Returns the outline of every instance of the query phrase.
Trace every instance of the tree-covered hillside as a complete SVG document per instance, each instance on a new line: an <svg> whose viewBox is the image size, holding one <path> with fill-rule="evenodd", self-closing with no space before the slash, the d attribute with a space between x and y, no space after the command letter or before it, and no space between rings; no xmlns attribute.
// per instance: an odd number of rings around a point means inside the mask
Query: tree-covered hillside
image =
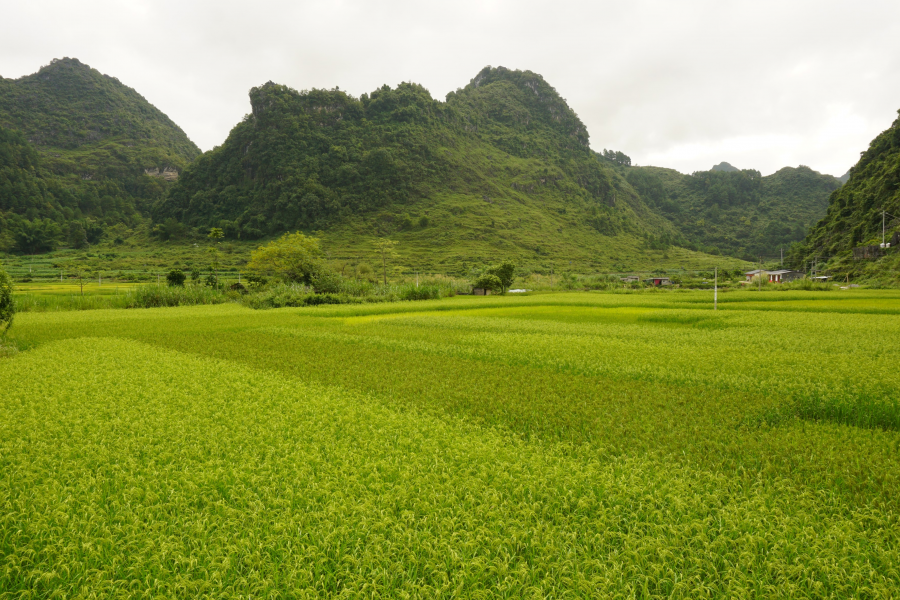
<svg viewBox="0 0 900 600"><path fill-rule="evenodd" d="M827 263L827 267L835 273L884 275L898 279L897 268L900 264L900 256L897 248L891 248L884 252L880 251L883 223L888 241L900 230L900 117L889 128L876 137L851 170L846 184L831 195L826 214L812 229L804 240L791 253L792 261L797 265L814 261L820 264ZM875 246L879 249L853 259L852 250L864 246Z"/></svg>
<svg viewBox="0 0 900 600"><path fill-rule="evenodd" d="M563 238L573 246L595 245L594 251L616 234L677 238L677 232L665 219L650 211L624 178L594 158L583 123L549 84L532 72L485 67L465 88L449 93L446 102L436 101L424 87L411 83L383 87L357 99L337 89L298 91L271 82L250 91L251 113L233 129L224 144L196 160L154 210L155 220L174 219L196 227L221 227L229 237L254 238L292 229L327 230L350 244L362 236L392 235L415 231L421 233L423 243L444 246L473 241L485 254L502 247L507 254L539 255Z"/></svg>
<svg viewBox="0 0 900 600"><path fill-rule="evenodd" d="M73 245L88 243L107 227L117 224L133 225L150 204L163 195L171 182L200 152L179 127L132 89L74 59L55 60L34 74L14 80L0 78L0 250L39 251L70 240ZM33 241L35 236L42 238L40 244Z"/></svg>
<svg viewBox="0 0 900 600"><path fill-rule="evenodd" d="M756 170L713 170L684 175L673 170L655 167L633 167L624 170L626 178L648 204L669 219L689 243L707 252L717 250L723 253L751 260L761 255L771 257L803 238L808 228L825 213L829 194L841 186L835 177L818 173L805 166L794 168L786 167L765 178Z"/></svg>

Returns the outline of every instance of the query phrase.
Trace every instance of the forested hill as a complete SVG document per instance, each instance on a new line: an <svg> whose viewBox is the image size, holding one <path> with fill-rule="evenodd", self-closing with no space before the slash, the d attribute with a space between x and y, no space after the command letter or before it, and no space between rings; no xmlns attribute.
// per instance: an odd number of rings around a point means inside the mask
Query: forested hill
<svg viewBox="0 0 900 600"><path fill-rule="evenodd" d="M896 269L900 262L897 248L890 248L883 260L878 260L881 253L877 250L861 260L852 260L852 249L864 246L880 246L882 239L882 211L886 211L885 223L888 242L900 228L900 117L893 122L890 128L878 135L861 155L857 164L851 168L847 182L830 196L826 215L812 228L806 239L792 251L792 260L798 265L815 261L821 266L825 263L834 272L860 273L870 270L873 275L891 268Z"/></svg>
<svg viewBox="0 0 900 600"><path fill-rule="evenodd" d="M419 84L403 83L394 88L386 86L355 99L339 89L299 91L270 82L250 91L251 113L233 129L224 144L196 160L154 210L155 220L176 219L194 227L222 227L228 236L250 239L291 229L349 232L342 240L348 243L361 236L416 234L430 248L470 244L486 255L501 248L508 254L545 254L561 238L601 246L605 237L618 235L676 237L674 227L646 207L620 174L595 159L584 124L548 82L535 73L488 67L441 103Z"/></svg>
<svg viewBox="0 0 900 600"><path fill-rule="evenodd" d="M13 80L0 78L0 250L40 251L69 241L71 228L75 246L85 243L82 231L99 231L116 224L132 225L139 216L200 152L180 128L134 90L74 59L67 58L53 61L34 74Z"/></svg>
<svg viewBox="0 0 900 600"><path fill-rule="evenodd" d="M757 170L727 170L718 165L712 170L685 175L671 169L652 167L632 167L624 171L629 182L648 204L670 220L690 243L707 252L717 250L725 254L751 260L761 255L770 257L777 256L782 248L787 252L791 244L802 240L809 228L825 214L829 195L841 185L837 178L819 173L805 166L794 168L786 167L764 178Z"/></svg>

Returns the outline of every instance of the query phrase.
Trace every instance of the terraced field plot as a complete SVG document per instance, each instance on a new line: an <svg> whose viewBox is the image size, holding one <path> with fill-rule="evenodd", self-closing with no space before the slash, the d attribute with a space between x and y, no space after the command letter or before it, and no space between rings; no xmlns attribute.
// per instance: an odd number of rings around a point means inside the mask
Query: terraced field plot
<svg viewBox="0 0 900 600"><path fill-rule="evenodd" d="M459 298L430 302L253 311L234 305L169 309L20 314L12 332L22 352L0 362L0 589L10 596L95 596L648 597L896 597L900 591L900 424L898 354L900 294L856 290L844 293L728 293L714 314L709 293L543 295L513 298Z"/></svg>

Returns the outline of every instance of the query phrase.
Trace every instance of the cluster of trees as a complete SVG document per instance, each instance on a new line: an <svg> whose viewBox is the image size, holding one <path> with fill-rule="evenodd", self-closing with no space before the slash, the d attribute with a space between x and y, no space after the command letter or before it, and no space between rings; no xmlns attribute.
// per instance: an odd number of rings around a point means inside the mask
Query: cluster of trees
<svg viewBox="0 0 900 600"><path fill-rule="evenodd" d="M602 152L597 154L598 157L608 162L618 166L631 167L631 158L622 152L605 149Z"/></svg>
<svg viewBox="0 0 900 600"><path fill-rule="evenodd" d="M514 263L508 261L489 266L483 269L473 280L473 286L495 292L506 293L514 281L516 268Z"/></svg>

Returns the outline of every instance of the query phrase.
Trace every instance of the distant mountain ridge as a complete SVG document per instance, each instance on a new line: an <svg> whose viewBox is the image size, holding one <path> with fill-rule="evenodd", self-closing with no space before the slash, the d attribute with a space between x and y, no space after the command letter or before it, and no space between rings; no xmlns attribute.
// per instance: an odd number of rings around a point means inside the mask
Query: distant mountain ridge
<svg viewBox="0 0 900 600"><path fill-rule="evenodd" d="M779 256L781 248L787 251L790 245L803 239L809 227L825 213L829 194L841 185L837 178L819 173L805 166L794 168L786 167L767 177L752 169L738 170L716 169L685 175L673 170L655 167L633 167L626 174L627 179L649 205L673 222L683 237L698 248L710 251L714 248L724 253L754 261L760 256Z"/></svg>
<svg viewBox="0 0 900 600"><path fill-rule="evenodd" d="M486 260L498 254L534 263L576 258L580 263L624 269L634 256L652 256L658 266L669 260L658 253L674 246L710 254L728 254L750 259L801 238L806 227L824 214L825 198L839 182L805 168L786 169L766 178L723 162L706 171L683 176L672 170L633 166L622 152L593 153L584 123L551 85L535 72L487 67L440 103L418 84L386 85L357 99L337 89L299 91L270 82L250 90L250 114L233 128L224 144L203 155L176 124L132 89L73 58L55 60L32 75L13 80L0 78L0 248L36 252L62 242L77 246L98 241L113 225L136 226L150 213L163 236L220 226L229 238L256 239L298 229L322 235L343 252L357 252L376 236L396 237L430 263Z"/></svg>
<svg viewBox="0 0 900 600"><path fill-rule="evenodd" d="M174 155L192 159L200 154L200 150L175 123L134 90L121 83L117 78L105 75L73 58L55 59L35 73L15 80L0 78L0 125L19 130L37 147L71 150L92 145L103 140L120 139L166 149Z"/></svg>
<svg viewBox="0 0 900 600"><path fill-rule="evenodd" d="M76 245L84 241L83 231L119 224L133 225L157 198L162 196L171 182L200 152L179 127L134 90L72 58L56 59L35 73L15 80L0 78L0 231L0 249L12 247L17 236L29 238L31 230L49 232L44 243L30 246L44 248L66 241L73 226Z"/></svg>
<svg viewBox="0 0 900 600"><path fill-rule="evenodd" d="M650 210L621 174L602 163L590 149L588 133L578 116L539 74L489 66L441 103L419 84L403 83L354 98L337 89L300 91L270 82L250 91L251 113L232 130L224 144L198 158L152 211L157 223L171 218L196 227L221 227L229 237L252 239L294 229L322 232L344 247L357 248L375 236L391 235L428 248L428 255L491 257L498 253L530 259L568 254L613 261L611 237L635 248L651 237L660 245L677 243L677 231L667 220Z"/></svg>

